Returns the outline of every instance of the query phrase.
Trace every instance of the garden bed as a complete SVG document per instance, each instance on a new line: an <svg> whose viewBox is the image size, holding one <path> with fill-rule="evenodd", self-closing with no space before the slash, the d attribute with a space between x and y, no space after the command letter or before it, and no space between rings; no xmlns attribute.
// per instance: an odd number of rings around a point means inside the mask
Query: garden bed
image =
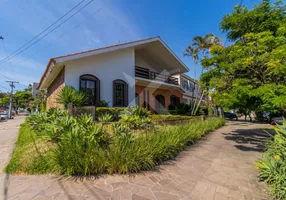
<svg viewBox="0 0 286 200"><path fill-rule="evenodd" d="M283 125L279 125L275 128L276 134L267 141L266 146L266 150L264 154L264 158L258 161L257 167L260 173L259 174L260 178L266 182L269 186L271 196L275 199L286 199L286 122L284 119Z"/></svg>
<svg viewBox="0 0 286 200"><path fill-rule="evenodd" d="M48 114L38 114L38 116L29 116L21 127L17 143L11 160L9 164L6 168L6 173L37 174L48 174L83 175L94 175L106 173L110 174L117 173L125 174L154 169L158 165L165 161L174 159L176 155L188 145L193 143L198 140L207 133L225 124L224 119L220 118L214 118L203 121L196 121L186 124L174 126L162 126L145 129L146 126L152 126L148 120L138 120L137 115L144 115L144 111L140 110L135 114L130 114L128 118L124 117L120 123L110 124L107 129L104 124L98 125L94 124L92 118L87 116L77 117L72 117L61 111L52 112ZM135 119L137 126L131 126L132 121L127 119Z"/></svg>

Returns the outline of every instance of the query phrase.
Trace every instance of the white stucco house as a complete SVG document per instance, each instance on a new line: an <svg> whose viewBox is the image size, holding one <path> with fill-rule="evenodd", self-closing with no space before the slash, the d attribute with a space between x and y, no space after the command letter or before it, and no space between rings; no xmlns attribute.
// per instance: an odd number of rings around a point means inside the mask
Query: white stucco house
<svg viewBox="0 0 286 200"><path fill-rule="evenodd" d="M179 83L184 90L185 91L183 94L183 102L187 104L191 104L190 103L195 101L196 99L197 101L201 98L202 92L200 89L198 80L196 80L193 78L192 78L186 74L177 74L179 75L174 75L174 77L178 78ZM205 98L203 98L203 101L205 101Z"/></svg>
<svg viewBox="0 0 286 200"><path fill-rule="evenodd" d="M86 106L95 106L99 101L104 100L108 102L110 107L120 107L131 106L136 104L155 112L161 109L168 109L169 105L182 102L185 91L180 85L181 81L179 75L189 71L188 67L181 61L163 41L159 36L151 38L105 47L77 53L51 58L41 79L38 88L43 89L47 89L47 109L58 106L57 97L61 89L66 85L74 87L77 90L86 92L87 95Z"/></svg>

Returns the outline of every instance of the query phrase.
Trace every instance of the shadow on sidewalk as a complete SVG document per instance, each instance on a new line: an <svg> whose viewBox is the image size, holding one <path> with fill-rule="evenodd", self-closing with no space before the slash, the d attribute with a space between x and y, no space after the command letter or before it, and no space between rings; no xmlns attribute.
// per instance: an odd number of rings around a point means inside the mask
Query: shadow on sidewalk
<svg viewBox="0 0 286 200"><path fill-rule="evenodd" d="M238 144L234 145L236 148L242 151L248 151L263 152L265 148L265 143L271 136L275 134L274 130L267 129L269 130L263 130L258 128L256 129L239 129L235 130L230 133L223 133L224 136L226 140L231 140L237 143Z"/></svg>

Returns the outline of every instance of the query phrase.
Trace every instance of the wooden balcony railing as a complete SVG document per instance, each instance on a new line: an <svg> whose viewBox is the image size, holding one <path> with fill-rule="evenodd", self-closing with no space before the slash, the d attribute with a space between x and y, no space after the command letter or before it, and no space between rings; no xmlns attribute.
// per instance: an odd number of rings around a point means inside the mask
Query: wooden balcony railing
<svg viewBox="0 0 286 200"><path fill-rule="evenodd" d="M176 78L162 74L155 72L149 70L149 69L141 67L135 66L135 77L143 78L153 80L159 81L171 84L178 85L179 85L178 80L178 78Z"/></svg>

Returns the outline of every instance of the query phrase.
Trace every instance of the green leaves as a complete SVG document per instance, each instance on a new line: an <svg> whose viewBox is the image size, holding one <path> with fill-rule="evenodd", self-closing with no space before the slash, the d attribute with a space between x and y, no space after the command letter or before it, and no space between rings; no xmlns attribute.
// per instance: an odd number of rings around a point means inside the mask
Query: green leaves
<svg viewBox="0 0 286 200"><path fill-rule="evenodd" d="M221 28L227 32L229 40L236 41L231 45L224 48L217 46L213 46L211 50L211 57L202 60L202 64L203 68L209 70L201 75L201 81L205 88L208 85L213 92L214 100L217 105L235 108L260 109L260 108L269 109L264 111L271 111L280 109L285 111L285 100L284 90L281 86L286 85L286 22L285 6L280 2L273 4L269 1L264 1L251 11L242 6L237 6L231 14L227 15L222 19ZM266 85L271 85L272 89L268 87L263 87Z"/></svg>
<svg viewBox="0 0 286 200"><path fill-rule="evenodd" d="M270 191L274 199L285 199L286 195L286 125L285 120L283 124L276 129L276 133L267 143L267 150L264 159L259 160L257 167L260 171L259 176L266 182L270 185Z"/></svg>
<svg viewBox="0 0 286 200"><path fill-rule="evenodd" d="M64 106L67 110L68 104L70 104L71 103L73 107L79 107L83 105L85 100L85 94L81 92L77 92L73 87L69 86L65 86L61 91L61 92L58 97L59 98L59 102L64 105Z"/></svg>

